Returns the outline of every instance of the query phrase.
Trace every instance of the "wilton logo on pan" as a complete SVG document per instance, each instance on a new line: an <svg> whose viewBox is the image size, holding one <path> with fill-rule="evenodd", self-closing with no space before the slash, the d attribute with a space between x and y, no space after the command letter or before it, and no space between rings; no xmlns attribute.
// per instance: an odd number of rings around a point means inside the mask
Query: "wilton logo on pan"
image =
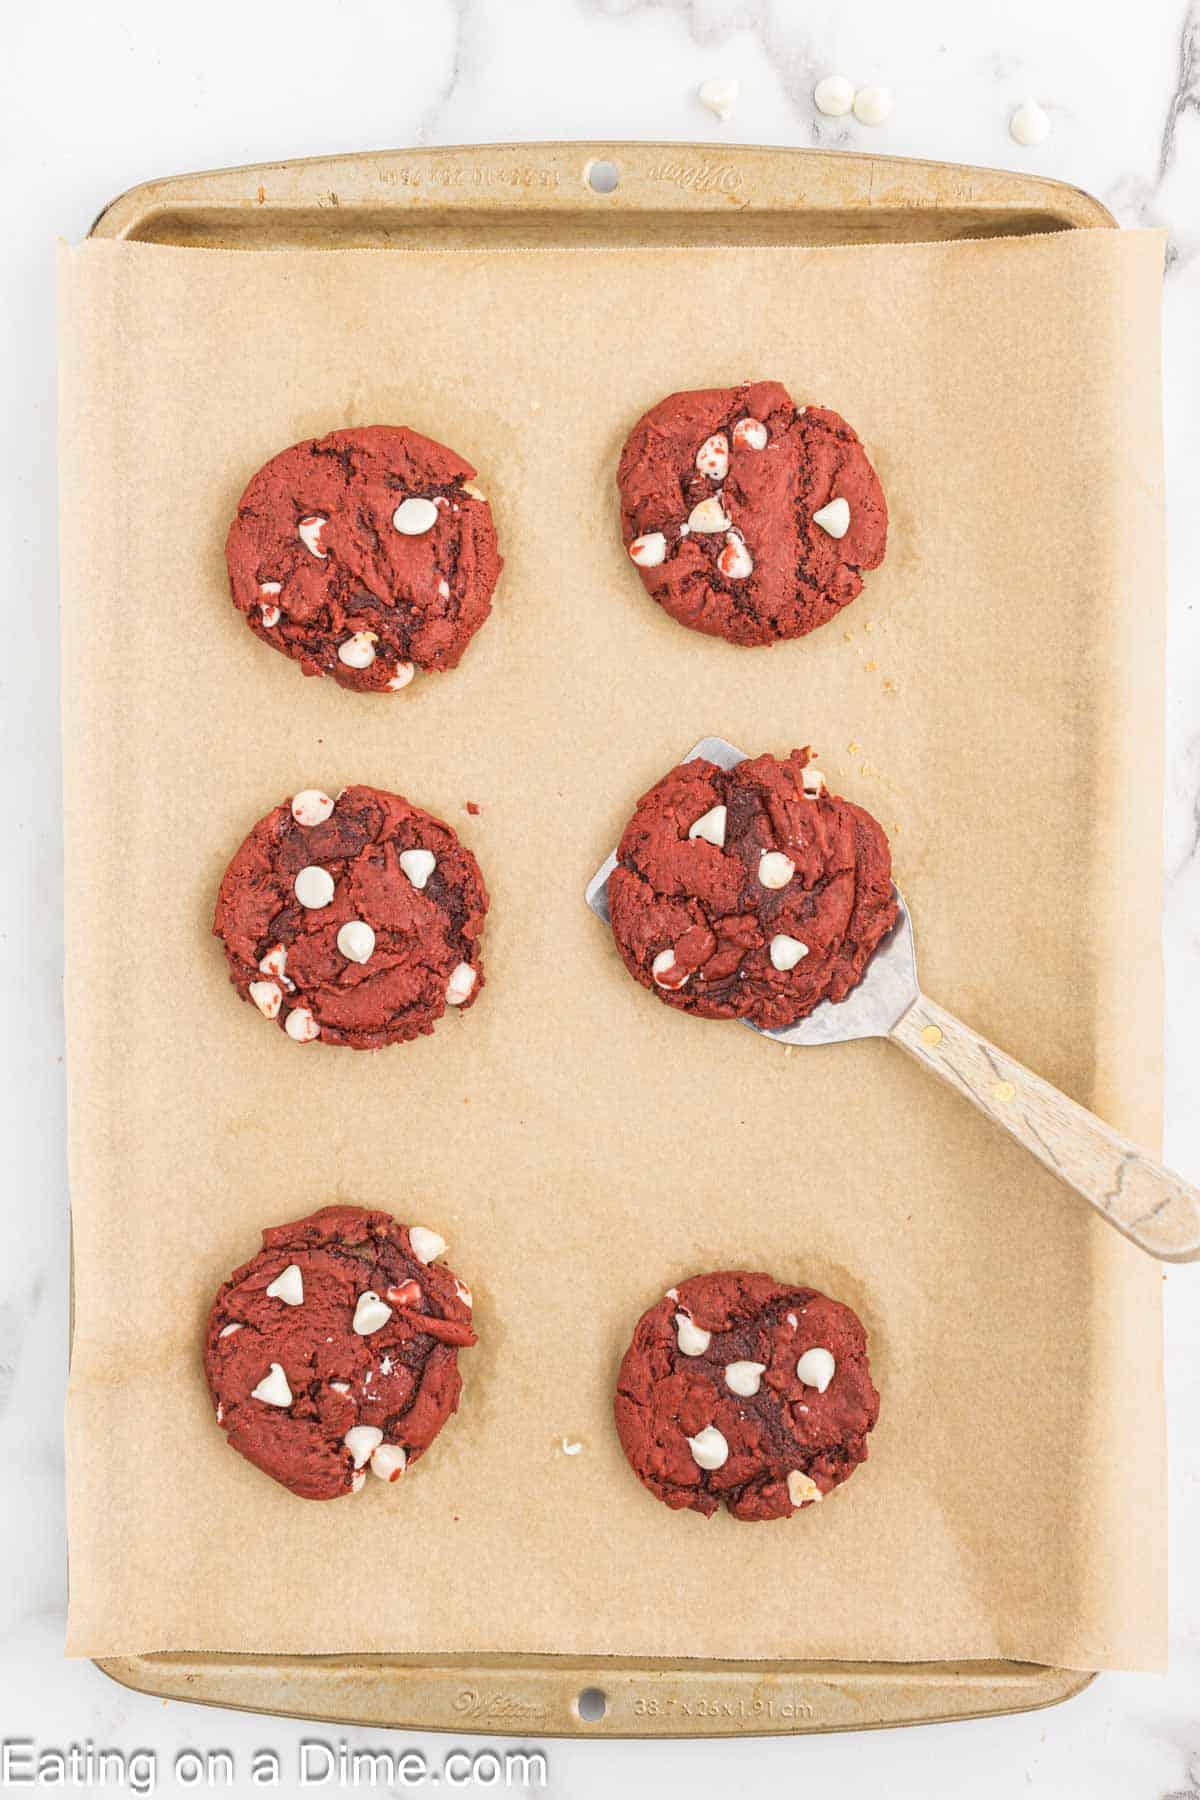
<svg viewBox="0 0 1200 1800"><path fill-rule="evenodd" d="M667 182L686 190L702 193L712 192L735 193L741 190L743 183L742 172L729 165L667 161L654 164L646 171L646 179Z"/></svg>

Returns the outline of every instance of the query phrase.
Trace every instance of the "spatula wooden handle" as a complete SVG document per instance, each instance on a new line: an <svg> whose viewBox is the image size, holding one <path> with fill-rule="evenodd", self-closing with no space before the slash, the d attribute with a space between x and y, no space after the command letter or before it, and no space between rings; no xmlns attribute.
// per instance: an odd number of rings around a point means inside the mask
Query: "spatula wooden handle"
<svg viewBox="0 0 1200 1800"><path fill-rule="evenodd" d="M944 1009L922 995L892 1030L892 1039L958 1090L1087 1201L1112 1225L1147 1253L1164 1261L1181 1262L1200 1258L1200 1192L1169 1171L1125 1137L993 1045Z"/></svg>

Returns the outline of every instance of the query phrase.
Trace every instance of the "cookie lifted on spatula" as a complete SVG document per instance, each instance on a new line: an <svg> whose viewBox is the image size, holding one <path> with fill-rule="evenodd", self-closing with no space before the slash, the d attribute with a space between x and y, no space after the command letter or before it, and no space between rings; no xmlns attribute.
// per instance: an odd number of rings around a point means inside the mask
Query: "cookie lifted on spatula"
<svg viewBox="0 0 1200 1800"><path fill-rule="evenodd" d="M880 826L860 809L826 794L804 752L750 760L725 740L710 736L642 799L620 843L586 888L587 903L611 928L627 968L667 1004L711 1018L736 1019L787 1045L822 1045L866 1037L889 1037L972 1101L1139 1247L1164 1261L1200 1258L1200 1194L1116 1131L981 1037L919 991L910 915L890 879L890 855Z"/></svg>

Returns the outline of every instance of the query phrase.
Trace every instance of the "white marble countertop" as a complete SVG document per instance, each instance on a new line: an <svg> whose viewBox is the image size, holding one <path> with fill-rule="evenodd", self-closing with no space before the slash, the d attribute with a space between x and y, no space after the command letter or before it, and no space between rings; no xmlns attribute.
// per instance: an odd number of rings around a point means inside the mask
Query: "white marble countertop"
<svg viewBox="0 0 1200 1800"><path fill-rule="evenodd" d="M10 792L0 907L3 1038L0 1114L9 1173L0 1196L6 1254L0 1262L0 1738L158 1750L158 1792L176 1793L171 1760L182 1747L231 1749L242 1772L230 1792L249 1793L249 1751L263 1745L290 1755L298 1738L337 1733L159 1702L118 1689L90 1665L61 1659L66 1587L61 1429L66 1333L67 1227L62 1036L52 238L80 238L108 199L139 180L180 170L371 147L547 138L702 140L858 148L1036 170L1090 188L1128 224L1163 223L1171 233L1164 315L1170 574L1166 954L1169 980L1167 1158L1200 1180L1200 1109L1195 1104L1200 994L1200 484L1200 3L1183 0L1008 0L1008 4L870 0L530 0L213 0L201 11L126 0L120 7L34 7L6 27L0 160L10 209L4 287L3 602L7 623L0 733ZM1187 1758L1200 1750L1200 1564L1194 1522L1200 1464L1200 1271L1166 1273L1172 1581L1171 1669L1167 1676L1105 1676L1069 1706L1043 1714L906 1732L744 1744L547 1746L549 1794L571 1797L742 1791L748 1796L826 1790L918 1796L1006 1800L1018 1793L1139 1800L1188 1791ZM815 78L832 70L892 88L896 111L880 129L818 117L810 99ZM1029 94L1047 109L1054 129L1039 150L1019 150L1006 131L1010 110ZM722 125L695 100L699 82L732 75L742 87L735 119ZM440 1759L445 1742L408 1740Z"/></svg>

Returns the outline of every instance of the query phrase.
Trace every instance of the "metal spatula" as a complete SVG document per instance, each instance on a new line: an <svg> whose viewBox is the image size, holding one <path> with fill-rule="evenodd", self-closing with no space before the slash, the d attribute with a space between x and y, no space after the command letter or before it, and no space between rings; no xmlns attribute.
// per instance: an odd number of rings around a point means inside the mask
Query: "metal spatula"
<svg viewBox="0 0 1200 1800"><path fill-rule="evenodd" d="M903 897L893 888L900 916L869 962L861 982L843 1002L824 1002L793 1027L760 1033L784 1044L814 1046L867 1037L889 1038L955 1088L1093 1206L1113 1226L1151 1256L1172 1262L1200 1258L1200 1192L1175 1176L1122 1135L1011 1058L922 994L918 983L912 925ZM703 758L729 770L746 757L722 738L706 737L684 759ZM608 925L607 884L618 859L611 854L586 888L587 905Z"/></svg>

